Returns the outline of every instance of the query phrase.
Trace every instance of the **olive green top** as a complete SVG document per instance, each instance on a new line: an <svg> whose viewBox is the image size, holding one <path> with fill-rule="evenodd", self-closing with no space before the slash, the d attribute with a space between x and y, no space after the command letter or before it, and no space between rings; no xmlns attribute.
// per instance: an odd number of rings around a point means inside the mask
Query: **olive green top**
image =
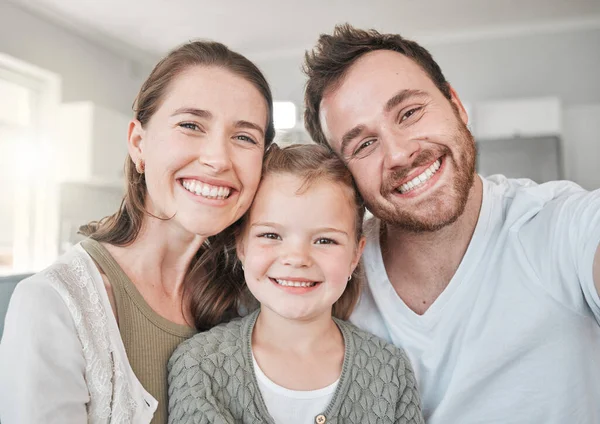
<svg viewBox="0 0 600 424"><path fill-rule="evenodd" d="M196 333L195 329L169 321L156 313L147 303L129 278L103 245L92 239L87 239L82 242L82 246L98 265L106 276L112 287L116 306L119 328L129 362L136 376L144 387L159 403L151 424L162 424L167 423L167 363L172 353L178 345Z"/></svg>

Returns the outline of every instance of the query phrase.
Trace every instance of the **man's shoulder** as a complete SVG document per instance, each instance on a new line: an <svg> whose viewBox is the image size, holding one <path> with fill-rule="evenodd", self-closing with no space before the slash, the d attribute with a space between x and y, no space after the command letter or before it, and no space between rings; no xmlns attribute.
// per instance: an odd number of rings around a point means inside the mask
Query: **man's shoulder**
<svg viewBox="0 0 600 424"><path fill-rule="evenodd" d="M548 202L557 199L566 198L570 196L588 192L577 184L571 181L565 180L561 180L538 183L529 179L523 178L508 178L503 175L493 175L488 177L481 177L486 190L493 195L502 197L506 199L525 200L538 204Z"/></svg>
<svg viewBox="0 0 600 424"><path fill-rule="evenodd" d="M549 211L581 196L585 196L589 192L572 181L552 181L539 184L529 179L513 179L500 175L495 175L482 179L484 186L484 203L487 199L488 204L492 204L494 208L501 208L503 225L513 228L521 226L544 211Z"/></svg>

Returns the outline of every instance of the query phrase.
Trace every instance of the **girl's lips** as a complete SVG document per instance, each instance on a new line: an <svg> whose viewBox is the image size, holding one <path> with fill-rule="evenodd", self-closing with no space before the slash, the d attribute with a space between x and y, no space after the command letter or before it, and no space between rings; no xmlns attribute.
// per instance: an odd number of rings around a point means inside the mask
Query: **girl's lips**
<svg viewBox="0 0 600 424"><path fill-rule="evenodd" d="M316 282L305 280L295 280L297 281L289 280L277 279L269 277L269 280L276 286L282 290L289 292L287 293L302 294L307 293L313 291L318 288L321 282ZM298 286L294 285L288 285L288 283L298 284Z"/></svg>

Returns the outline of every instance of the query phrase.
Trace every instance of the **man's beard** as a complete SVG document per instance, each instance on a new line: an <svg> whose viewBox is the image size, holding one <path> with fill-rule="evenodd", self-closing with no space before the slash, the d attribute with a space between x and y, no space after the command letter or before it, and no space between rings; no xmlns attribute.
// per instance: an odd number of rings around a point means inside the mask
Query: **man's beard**
<svg viewBox="0 0 600 424"><path fill-rule="evenodd" d="M413 168L431 163L437 158L442 157L446 162L445 167L452 163L455 174L452 183L452 194L448 193L438 197L451 200L441 203L435 201L441 199L429 198L417 207L424 208L429 208L429 212L423 216L406 209L400 204L394 202L392 207L365 197L365 202L368 210L385 223L407 231L416 233L437 231L455 222L464 212L475 177L476 151L474 138L464 123L457 116L457 126L454 137L457 142L459 159L458 163L452 155L450 149L446 146L435 151L429 150L421 152L411 165L411 167L393 172L387 177L382 185L381 195L386 199L394 196L393 191L400 181L404 179Z"/></svg>

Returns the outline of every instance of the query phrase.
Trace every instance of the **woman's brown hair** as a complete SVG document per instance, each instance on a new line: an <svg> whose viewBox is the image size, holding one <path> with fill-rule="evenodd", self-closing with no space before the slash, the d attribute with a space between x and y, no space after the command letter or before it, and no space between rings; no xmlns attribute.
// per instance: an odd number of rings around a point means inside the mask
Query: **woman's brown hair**
<svg viewBox="0 0 600 424"><path fill-rule="evenodd" d="M298 194L301 194L316 182L325 180L338 184L346 188L349 195L349 205L355 209L355 241L357 246L363 235L363 222L365 211L364 205L350 172L341 160L329 149L322 145L310 144L298 144L282 148L272 145L267 154L263 164L262 179L275 174L291 174L302 179L303 183ZM332 314L336 317L344 320L348 319L359 298L363 281L361 262L358 263L344 292L333 306ZM239 267L232 275L238 274L232 278L244 279ZM243 218L246 219L250 212Z"/></svg>
<svg viewBox="0 0 600 424"><path fill-rule="evenodd" d="M265 135L265 151L273 140L275 133L273 121L273 101L270 88L262 73L251 61L220 43L208 41L192 41L173 50L156 65L142 86L133 104L134 116L144 128L160 106L170 85L177 76L187 69L194 66L216 67L232 73L251 83L263 95L268 111ZM229 279L222 277L218 270L229 265L231 258L227 245L229 229L220 234L209 238L197 253L192 261L184 283L184 297L189 300L195 326L199 330L206 330L217 324L234 312L240 286ZM144 176L136 171L136 166L128 156L125 163L126 192L118 211L114 214L81 227L79 232L98 241L118 246L129 246L137 237L142 227L145 216L149 215L144 206L147 192Z"/></svg>

